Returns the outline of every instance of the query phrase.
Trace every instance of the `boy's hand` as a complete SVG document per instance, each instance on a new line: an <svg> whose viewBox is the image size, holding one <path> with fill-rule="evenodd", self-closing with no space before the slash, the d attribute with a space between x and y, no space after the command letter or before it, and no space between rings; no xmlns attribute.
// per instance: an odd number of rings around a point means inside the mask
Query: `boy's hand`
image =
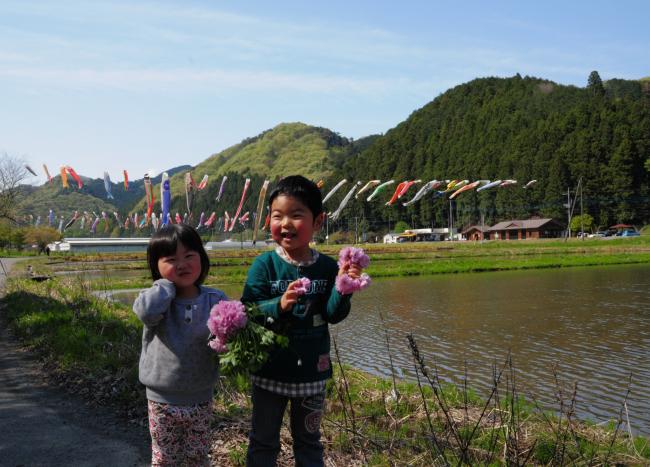
<svg viewBox="0 0 650 467"><path fill-rule="evenodd" d="M339 270L338 275L346 274L350 277L354 279L358 279L360 277L363 270L359 265L352 263L347 265L342 266Z"/></svg>
<svg viewBox="0 0 650 467"><path fill-rule="evenodd" d="M294 288L301 282L298 280L292 282L288 285L287 289L281 298L280 302L280 306L281 312L287 312L292 309L293 305L297 303L299 295Z"/></svg>

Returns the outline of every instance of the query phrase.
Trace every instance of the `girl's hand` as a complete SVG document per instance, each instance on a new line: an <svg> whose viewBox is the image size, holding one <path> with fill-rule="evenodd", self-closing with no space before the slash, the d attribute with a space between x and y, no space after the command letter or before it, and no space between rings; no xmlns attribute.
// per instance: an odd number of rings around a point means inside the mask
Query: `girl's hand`
<svg viewBox="0 0 650 467"><path fill-rule="evenodd" d="M281 298L280 302L280 306L281 312L287 312L292 309L293 305L297 303L299 295L295 290L295 287L301 282L298 280L292 282L288 285L287 289Z"/></svg>

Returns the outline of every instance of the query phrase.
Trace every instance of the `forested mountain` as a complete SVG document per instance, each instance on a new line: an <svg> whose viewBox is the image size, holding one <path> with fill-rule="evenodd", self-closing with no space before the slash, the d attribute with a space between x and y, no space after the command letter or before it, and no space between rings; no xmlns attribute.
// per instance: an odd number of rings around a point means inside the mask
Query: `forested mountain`
<svg viewBox="0 0 650 467"><path fill-rule="evenodd" d="M414 226L448 226L450 205L456 227L484 221L486 225L502 220L540 215L566 220L567 189L573 197L581 179L584 211L594 217L597 225L606 226L619 222L642 224L650 222L650 97L650 79L635 81L615 79L603 82L595 71L589 76L587 87L566 86L533 77L482 78L454 87L411 114L409 118L381 136L372 136L354 141L329 130L300 123L284 123L212 156L195 167L183 166L171 170L172 214L187 212L183 175L190 170L197 184L206 173L210 178L206 189L195 192L192 223L197 224L201 212L233 215L240 200L246 177L252 179L241 213L249 211L252 218L263 179L271 179L271 188L280 177L298 172L314 180L325 179L324 195L343 177L349 181L324 206L333 212L355 181L395 179L395 184L371 202L353 198L339 221L328 224L329 230L352 229L381 232L400 219ZM74 211L118 211L120 215L146 211L142 179L131 182L127 193L119 183L111 185L115 199L108 203L102 179L86 180L83 189L62 189L59 176L51 187L48 183L26 195L21 203L21 213L45 216L50 207L68 219ZM395 206L384 206L398 182L417 179L422 180L478 179L517 179L519 185L463 194L453 201L430 194L408 208L400 203L411 198L422 183L416 184ZM160 212L160 175L154 179L155 211ZM216 201L223 175L228 177L222 198ZM526 191L521 186L533 178L539 181Z"/></svg>
<svg viewBox="0 0 650 467"><path fill-rule="evenodd" d="M596 72L591 74L587 88L565 86L541 79L524 77L477 79L449 90L411 115L408 119L386 133L358 156L350 159L340 171L328 180L330 186L341 178L366 181L371 179L394 180L398 183L403 180L486 179L517 179L520 185L534 179L539 180L533 189L525 190L520 186L465 193L454 200L455 225L466 225L479 222L483 213L486 224L500 220L538 215L566 219L567 188L573 190L582 177L584 210L595 217L597 225L607 226L617 222L646 223L650 220L649 174L643 165L650 156L650 82L614 80L602 83ZM383 205L394 189L370 203L358 200L351 203L345 216L363 219L373 231L373 223L383 225L388 219L401 219L416 226L447 226L450 204L447 200L430 195L410 207ZM346 191L343 187L327 206L332 211ZM416 191L412 189L404 198L409 199Z"/></svg>

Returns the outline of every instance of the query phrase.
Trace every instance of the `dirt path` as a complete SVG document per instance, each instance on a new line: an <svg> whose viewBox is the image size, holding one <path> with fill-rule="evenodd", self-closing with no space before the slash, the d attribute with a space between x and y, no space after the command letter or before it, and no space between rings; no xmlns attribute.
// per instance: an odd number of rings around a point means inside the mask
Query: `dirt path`
<svg viewBox="0 0 650 467"><path fill-rule="evenodd" d="M137 466L148 465L150 453L150 442L147 429L132 425L114 415L109 408L88 406L85 401L59 388L48 385L40 363L24 350L0 320L0 466ZM15 259L1 259L7 272L16 261ZM0 267L0 288L4 289L5 275Z"/></svg>

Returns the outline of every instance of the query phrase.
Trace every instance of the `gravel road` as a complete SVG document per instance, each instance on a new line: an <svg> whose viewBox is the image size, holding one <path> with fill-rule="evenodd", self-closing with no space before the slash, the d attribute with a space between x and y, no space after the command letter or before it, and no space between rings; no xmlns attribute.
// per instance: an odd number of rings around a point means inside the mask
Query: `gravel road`
<svg viewBox="0 0 650 467"><path fill-rule="evenodd" d="M0 466L143 466L149 464L150 452L150 441L147 429L130 424L114 415L108 407L91 407L82 399L60 388L49 385L39 362L27 351L22 348L0 318ZM17 259L0 259L8 272ZM0 267L0 289L4 288L5 275Z"/></svg>

